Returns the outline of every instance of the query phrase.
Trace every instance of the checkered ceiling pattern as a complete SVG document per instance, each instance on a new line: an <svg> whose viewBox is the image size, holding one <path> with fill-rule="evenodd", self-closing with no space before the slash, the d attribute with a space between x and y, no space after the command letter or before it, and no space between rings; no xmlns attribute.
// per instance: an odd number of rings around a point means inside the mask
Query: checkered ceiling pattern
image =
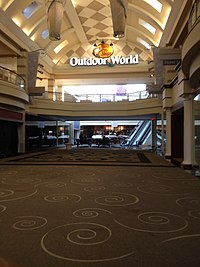
<svg viewBox="0 0 200 267"><path fill-rule="evenodd" d="M97 38L108 38L112 36L113 36L112 20L109 0L78 0L76 3L76 11L80 20L85 33L87 37L88 41L92 40L96 37Z"/></svg>
<svg viewBox="0 0 200 267"><path fill-rule="evenodd" d="M75 8L78 16L81 23L86 36L88 40L88 44L81 44L73 46L68 52L67 50L66 56L62 58L60 63L65 63L69 61L69 58L73 57L73 56L81 58L86 57L91 57L93 50L93 45L96 41L100 41L104 40L106 42L112 42L114 45L114 56L122 56L124 57L138 53L140 61L151 60L145 52L140 48L131 43L128 43L124 40L120 40L116 41L113 37L113 31L112 18L110 6L110 0L77 0Z"/></svg>
<svg viewBox="0 0 200 267"><path fill-rule="evenodd" d="M34 46L45 50L48 57L47 62L53 61L56 64L61 65L66 63L72 56L81 57L92 57L93 45L96 41L112 42L114 45L114 56L128 56L132 54L138 54L140 61L151 61L153 57L152 50L148 48L145 44L158 44L162 33L162 25L165 25L168 12L175 2L181 3L177 0L172 1L166 0L162 0L162 8L161 12L157 12L152 5L144 0L139 1L133 0L128 0L128 8L125 37L118 40L114 39L113 34L113 23L111 11L110 0L70 0L66 1L64 16L62 21L61 38L58 42L53 42L48 38L44 38L42 34L47 28L45 1L41 0L27 1L11 0L13 1L2 0L0 4L5 16L9 17L19 26L19 30L23 31L31 38L30 46L33 47L32 41L36 44ZM27 19L23 14L25 8L35 9ZM148 24L155 28L155 34L151 33L146 27ZM141 25L138 19L142 19L147 24ZM55 49L60 45L63 47L55 53ZM62 46L63 40L67 40L66 44ZM138 41L138 36L143 42Z"/></svg>

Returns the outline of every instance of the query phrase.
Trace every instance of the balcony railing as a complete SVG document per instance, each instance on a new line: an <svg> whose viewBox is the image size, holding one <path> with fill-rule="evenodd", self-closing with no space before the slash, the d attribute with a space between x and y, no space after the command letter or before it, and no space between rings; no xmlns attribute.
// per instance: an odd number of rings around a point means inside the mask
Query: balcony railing
<svg viewBox="0 0 200 267"><path fill-rule="evenodd" d="M25 89L25 80L18 74L13 71L10 70L1 66L0 67L0 80L3 80L13 84L22 89Z"/></svg>
<svg viewBox="0 0 200 267"><path fill-rule="evenodd" d="M189 16L188 27L189 32L192 28L193 28L200 17L200 0L196 0L193 5Z"/></svg>
<svg viewBox="0 0 200 267"><path fill-rule="evenodd" d="M140 100L138 99L157 98L160 94L156 93L152 94L145 90L146 91L138 91L121 95L113 94L79 94L71 95L67 93L61 94L63 93L50 92L46 91L42 96L34 96L34 98L39 99L43 99L56 101L69 102L79 102L83 103L100 102L112 102L129 101Z"/></svg>

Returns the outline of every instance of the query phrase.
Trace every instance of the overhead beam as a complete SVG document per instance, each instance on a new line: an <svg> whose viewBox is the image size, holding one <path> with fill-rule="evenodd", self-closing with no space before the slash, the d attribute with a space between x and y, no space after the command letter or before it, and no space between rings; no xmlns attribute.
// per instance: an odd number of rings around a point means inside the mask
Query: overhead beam
<svg viewBox="0 0 200 267"><path fill-rule="evenodd" d="M65 11L73 27L74 28L77 35L81 43L85 43L88 42L87 38L80 21L75 9L73 5L71 0L66 0Z"/></svg>

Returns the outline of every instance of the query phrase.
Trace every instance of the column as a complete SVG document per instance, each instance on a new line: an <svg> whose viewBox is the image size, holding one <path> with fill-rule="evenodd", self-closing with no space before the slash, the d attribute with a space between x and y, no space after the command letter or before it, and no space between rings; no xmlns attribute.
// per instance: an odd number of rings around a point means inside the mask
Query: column
<svg viewBox="0 0 200 267"><path fill-rule="evenodd" d="M53 78L49 78L48 81L48 99L53 100L54 87L55 83L55 79L52 77Z"/></svg>
<svg viewBox="0 0 200 267"><path fill-rule="evenodd" d="M72 120L69 125L69 144L70 142L73 146L74 144L74 123Z"/></svg>
<svg viewBox="0 0 200 267"><path fill-rule="evenodd" d="M165 139L164 141L165 137L164 124L164 114L165 116L164 111L162 111L161 116L161 128L162 142L161 146L162 150L162 155L165 155L165 141L164 143Z"/></svg>
<svg viewBox="0 0 200 267"><path fill-rule="evenodd" d="M152 139L152 150L156 151L157 147L157 134L156 130L157 131L156 127L157 125L157 121L155 117L153 120L152 118L151 125Z"/></svg>
<svg viewBox="0 0 200 267"><path fill-rule="evenodd" d="M57 88L57 101L62 101L62 87L60 84Z"/></svg>
<svg viewBox="0 0 200 267"><path fill-rule="evenodd" d="M184 97L184 159L182 163L182 167L185 169L191 169L194 164L195 157L194 140L194 127L193 108L193 99L192 95L186 95L188 96Z"/></svg>
<svg viewBox="0 0 200 267"><path fill-rule="evenodd" d="M59 144L58 141L58 121L56 119L56 144L57 148Z"/></svg>
<svg viewBox="0 0 200 267"><path fill-rule="evenodd" d="M24 90L27 90L28 76L28 65L27 52L25 51L23 51L21 56L17 57L17 73L24 78L25 82L25 86Z"/></svg>
<svg viewBox="0 0 200 267"><path fill-rule="evenodd" d="M24 153L25 151L25 112L23 112L23 123L20 123L18 127L18 153Z"/></svg>
<svg viewBox="0 0 200 267"><path fill-rule="evenodd" d="M28 91L28 55L26 51L22 51L22 55L21 56L17 58L17 73L21 76L22 76L25 81L25 85L24 89L28 94L27 89ZM25 151L25 115L25 111L23 111L23 122L19 124L18 129L18 153L24 153Z"/></svg>
<svg viewBox="0 0 200 267"><path fill-rule="evenodd" d="M165 158L167 159L171 159L171 108L166 108L166 149Z"/></svg>

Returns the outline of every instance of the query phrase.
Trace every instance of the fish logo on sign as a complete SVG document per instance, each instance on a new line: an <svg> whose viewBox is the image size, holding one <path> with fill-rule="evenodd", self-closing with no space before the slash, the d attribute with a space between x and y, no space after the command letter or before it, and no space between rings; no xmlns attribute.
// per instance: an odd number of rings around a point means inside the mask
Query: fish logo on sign
<svg viewBox="0 0 200 267"><path fill-rule="evenodd" d="M97 45L95 43L95 48L93 50L93 55L98 58L108 58L112 56L114 52L113 44L112 43L110 44L104 43L106 42L101 42L101 43Z"/></svg>

